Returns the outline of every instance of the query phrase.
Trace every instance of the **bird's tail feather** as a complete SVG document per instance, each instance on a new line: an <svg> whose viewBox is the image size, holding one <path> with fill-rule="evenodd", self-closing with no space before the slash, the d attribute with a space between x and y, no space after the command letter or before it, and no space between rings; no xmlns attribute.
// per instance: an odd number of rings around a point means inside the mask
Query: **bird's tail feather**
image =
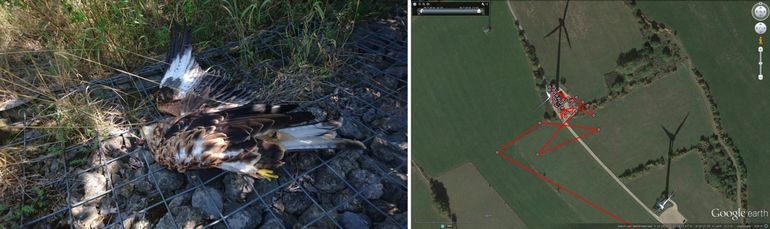
<svg viewBox="0 0 770 229"><path fill-rule="evenodd" d="M288 151L312 150L317 149L344 149L351 148L364 149L365 147L360 141L341 138L336 138L336 129L340 128L342 124L340 121L328 121L314 124L284 128L279 130L279 143Z"/></svg>

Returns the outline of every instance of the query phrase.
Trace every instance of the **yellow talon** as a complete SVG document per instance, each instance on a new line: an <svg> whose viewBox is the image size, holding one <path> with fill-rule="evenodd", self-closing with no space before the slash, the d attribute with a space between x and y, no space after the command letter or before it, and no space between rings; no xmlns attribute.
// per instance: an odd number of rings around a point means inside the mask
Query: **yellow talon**
<svg viewBox="0 0 770 229"><path fill-rule="evenodd" d="M272 179L276 179L280 176L273 174L273 171L269 169L260 169L256 172L262 177L263 177L269 181L271 181Z"/></svg>

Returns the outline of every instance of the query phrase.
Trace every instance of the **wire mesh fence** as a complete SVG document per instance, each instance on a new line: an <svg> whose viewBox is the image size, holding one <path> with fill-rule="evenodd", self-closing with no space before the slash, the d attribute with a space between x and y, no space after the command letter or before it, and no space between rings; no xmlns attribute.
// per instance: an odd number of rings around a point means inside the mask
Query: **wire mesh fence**
<svg viewBox="0 0 770 229"><path fill-rule="evenodd" d="M337 133L343 137L361 140L368 148L364 150L320 151L289 153L283 160L287 163L275 172L280 177L274 181L258 180L217 169L195 170L182 173L170 171L155 163L152 153L134 146L117 132L106 137L96 136L83 144L67 145L63 141L48 143L62 149L62 153L52 153L18 164L20 179L37 179L35 187L21 187L22 191L2 198L21 198L22 202L38 196L26 193L57 191L63 194L58 201L47 200L46 212L28 217L21 216L13 225L36 228L199 228L358 228L365 227L388 228L406 228L407 178L406 127L407 123L406 32L403 21L378 21L358 23L347 44L342 46L345 62L324 80L322 89L310 92L307 100L301 102L300 109L311 111L320 119L342 118L344 125ZM244 44L233 43L198 53L198 58L203 65L230 70L242 75L276 71L289 62L277 41L283 28L279 26L256 36L249 47L256 47L254 53L267 61L256 66L245 67L238 65L238 48ZM153 103L151 97L158 84L143 79L158 81L165 67L163 63L149 65L132 73L126 72L62 91L91 90L90 95L117 104L135 100L140 103ZM19 139L2 147L16 147L21 154L38 146L31 143L49 137L23 128ZM25 169L36 163L50 168L46 174L36 174ZM151 109L145 116L157 119L162 115ZM26 116L21 124L30 125L35 118ZM121 94L118 90L132 93Z"/></svg>

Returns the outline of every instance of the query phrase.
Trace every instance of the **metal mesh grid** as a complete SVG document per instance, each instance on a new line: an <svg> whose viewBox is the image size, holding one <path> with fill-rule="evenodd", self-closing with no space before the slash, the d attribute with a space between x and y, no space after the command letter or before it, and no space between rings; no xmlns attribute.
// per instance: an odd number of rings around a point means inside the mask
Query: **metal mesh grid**
<svg viewBox="0 0 770 229"><path fill-rule="evenodd" d="M33 218L21 218L19 223L25 227L45 227L55 225L73 228L94 226L89 217L99 217L96 225L111 228L140 228L154 224L156 228L190 228L191 202L203 201L215 205L213 196L227 195L223 179L243 181L244 198L239 201L219 200L219 204L228 206L218 207L201 221L204 228L241 228L257 226L240 224L244 217L261 218L259 225L265 228L342 228L346 225L341 215L351 213L367 216L371 227L390 228L406 228L406 120L407 116L406 45L406 30L385 22L372 22L358 25L352 35L352 41L344 46L348 61L327 83L333 90L313 94L311 101L304 103L301 109L309 109L324 116L326 112L338 114L344 118L345 126L339 131L342 136L361 140L369 149L356 151L291 153L283 160L287 163L275 172L281 177L275 181L253 180L215 169L192 171L182 174L169 171L154 163L152 155L146 151L136 150L121 154L111 153L107 142L121 140L120 136L103 139L96 138L84 144L69 146L59 143L67 152L44 160L60 160L64 171L60 177L51 177L50 188L64 188L67 195L63 205L54 207L50 213ZM147 99L157 85L140 80L126 73L90 83L135 91ZM238 62L230 50L238 44L229 44L222 48L198 52L199 60L206 65L226 65ZM282 56L281 52L270 45L282 28L277 28L261 34L256 38L261 55L272 57ZM73 153L98 148L89 155L91 168L69 168ZM132 73L142 77L158 80L164 68L163 64L153 64ZM22 152L27 150L27 143L46 136L40 135L27 137L4 146L22 146ZM277 60L254 68L271 71L281 66L281 57ZM166 187L175 180L186 183L186 187L173 189ZM117 94L105 89L102 96L109 100L116 100ZM87 187L95 184L84 180L97 180L103 187ZM364 180L352 178L351 173L363 174ZM133 194L138 191L147 193L140 198ZM198 191L208 198L198 198ZM76 88L81 91L86 85Z"/></svg>

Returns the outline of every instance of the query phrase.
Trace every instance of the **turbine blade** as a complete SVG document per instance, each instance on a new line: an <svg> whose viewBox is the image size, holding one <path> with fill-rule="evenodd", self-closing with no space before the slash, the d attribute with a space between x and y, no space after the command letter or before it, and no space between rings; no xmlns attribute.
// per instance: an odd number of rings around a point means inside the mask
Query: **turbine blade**
<svg viewBox="0 0 770 229"><path fill-rule="evenodd" d="M677 131L673 134L676 135L677 135L683 125L687 119L689 115L689 112L688 112L676 130Z"/></svg>
<svg viewBox="0 0 770 229"><path fill-rule="evenodd" d="M548 37L558 30L559 28L560 30L561 25L559 25L556 27L550 32L543 37Z"/></svg>
<svg viewBox="0 0 770 229"><path fill-rule="evenodd" d="M663 126L661 124L661 127L670 139L673 139L675 135L673 134L669 131Z"/></svg>
<svg viewBox="0 0 770 229"><path fill-rule="evenodd" d="M567 10L569 5L569 0L567 0L564 10L563 14L562 19L565 19L566 17Z"/></svg>

